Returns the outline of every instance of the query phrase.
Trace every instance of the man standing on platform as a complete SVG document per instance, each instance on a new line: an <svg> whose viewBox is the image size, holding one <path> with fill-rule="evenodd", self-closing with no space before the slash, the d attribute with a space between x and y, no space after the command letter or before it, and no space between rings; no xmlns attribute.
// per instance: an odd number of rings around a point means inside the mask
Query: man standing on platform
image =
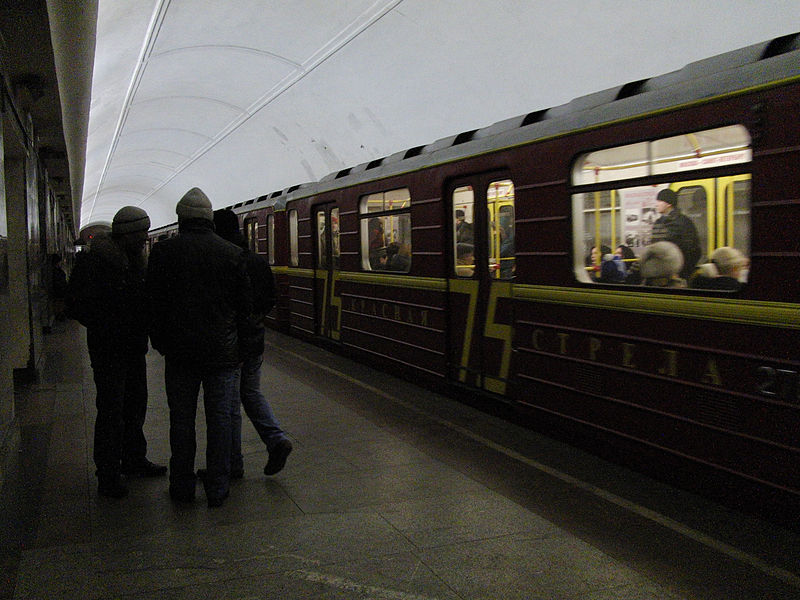
<svg viewBox="0 0 800 600"><path fill-rule="evenodd" d="M231 457L231 478L241 478L244 474L243 456L241 449L241 405L267 448L269 457L263 471L265 475L273 475L282 470L293 447L285 432L281 429L272 409L260 389L260 380L264 349L264 319L276 303L276 288L269 262L265 257L249 250L239 228L238 216L230 209L221 209L214 212L215 231L218 235L242 248L245 253L245 262L251 285L253 303L252 312L247 321L239 330L239 345L242 362L239 384L239 399L233 401L231 415L232 438Z"/></svg>
<svg viewBox="0 0 800 600"><path fill-rule="evenodd" d="M103 234L95 236L86 251L79 253L65 295L67 314L87 327L87 341L97 394L97 414L94 433L94 457L101 496L122 498L129 493L120 475L146 477L166 475L167 467L151 463L146 457L147 444L143 431L147 406L146 364L148 320L144 289L146 259L144 253L150 221L145 211L132 205L119 210L113 218L111 235Z"/></svg>
<svg viewBox="0 0 800 600"><path fill-rule="evenodd" d="M250 313L250 288L243 258L243 250L214 234L212 203L198 187L186 193L177 205L179 232L177 236L156 243L151 251L147 285L153 316L150 336L153 347L165 356L165 382L170 415L170 497L177 502L191 502L195 495L195 424L198 393L202 383L207 432L206 475L203 480L209 508L221 506L229 493L231 434L231 404L237 397L240 359L237 330Z"/></svg>

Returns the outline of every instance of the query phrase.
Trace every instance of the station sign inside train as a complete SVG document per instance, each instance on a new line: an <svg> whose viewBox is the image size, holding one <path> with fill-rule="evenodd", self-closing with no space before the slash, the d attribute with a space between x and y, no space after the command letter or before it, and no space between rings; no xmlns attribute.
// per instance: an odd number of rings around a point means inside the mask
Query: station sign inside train
<svg viewBox="0 0 800 600"><path fill-rule="evenodd" d="M800 404L800 374L794 370L759 364L742 357L726 354L711 355L705 351L686 348L676 348L645 341L630 341L620 337L607 337L579 332L569 332L546 328L536 328L530 333L529 342L531 350L538 354L576 358L638 372L657 375L681 381L698 383L730 391L757 395L794 404Z"/></svg>

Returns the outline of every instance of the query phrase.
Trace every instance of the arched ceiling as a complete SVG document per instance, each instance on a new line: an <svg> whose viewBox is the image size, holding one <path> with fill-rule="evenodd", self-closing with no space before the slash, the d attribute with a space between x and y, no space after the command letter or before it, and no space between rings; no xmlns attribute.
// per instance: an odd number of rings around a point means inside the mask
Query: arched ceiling
<svg viewBox="0 0 800 600"><path fill-rule="evenodd" d="M155 227L175 221L175 204L188 188L200 186L219 208L296 184L319 179L331 172L516 115L564 103L575 97L677 69L689 62L800 30L800 1L729 0L718 4L704 1L578 0L554 2L546 0L305 0L100 0L80 226L109 222L120 207L133 204L147 210Z"/></svg>

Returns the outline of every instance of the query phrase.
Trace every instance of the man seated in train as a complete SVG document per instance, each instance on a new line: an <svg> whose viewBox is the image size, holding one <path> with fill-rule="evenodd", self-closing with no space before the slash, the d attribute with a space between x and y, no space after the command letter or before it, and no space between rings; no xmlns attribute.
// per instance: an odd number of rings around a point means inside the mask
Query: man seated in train
<svg viewBox="0 0 800 600"><path fill-rule="evenodd" d="M475 267L474 252L474 247L472 244L464 243L457 243L456 248L456 274L461 277L470 277L473 275Z"/></svg>
<svg viewBox="0 0 800 600"><path fill-rule="evenodd" d="M711 254L710 261L704 265L710 267L711 275L706 270L691 279L692 287L702 289L735 291L740 289L744 272L749 264L748 259L736 248L726 246L718 248Z"/></svg>
<svg viewBox="0 0 800 600"><path fill-rule="evenodd" d="M646 247L640 258L640 274L646 286L678 288L687 288L686 280L679 277L683 264L683 256L677 245L671 242L661 241Z"/></svg>

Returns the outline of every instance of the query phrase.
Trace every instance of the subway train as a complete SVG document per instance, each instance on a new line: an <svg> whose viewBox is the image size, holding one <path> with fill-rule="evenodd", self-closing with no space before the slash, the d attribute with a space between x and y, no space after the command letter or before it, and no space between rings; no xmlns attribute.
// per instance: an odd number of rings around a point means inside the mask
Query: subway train
<svg viewBox="0 0 800 600"><path fill-rule="evenodd" d="M478 405L501 408L535 428L712 497L766 514L796 515L800 502L800 89L800 34L793 34L693 63L677 71L613 88L335 172L317 182L305 183L233 205L251 250L268 256L279 285L281 301L268 318L270 326ZM693 257L679 241L655 235L669 214L688 228L698 252ZM723 276L719 248L736 258L726 286L700 285L695 271L712 267ZM174 224L151 231L151 243L177 232ZM657 236L673 254L653 257Z"/></svg>

